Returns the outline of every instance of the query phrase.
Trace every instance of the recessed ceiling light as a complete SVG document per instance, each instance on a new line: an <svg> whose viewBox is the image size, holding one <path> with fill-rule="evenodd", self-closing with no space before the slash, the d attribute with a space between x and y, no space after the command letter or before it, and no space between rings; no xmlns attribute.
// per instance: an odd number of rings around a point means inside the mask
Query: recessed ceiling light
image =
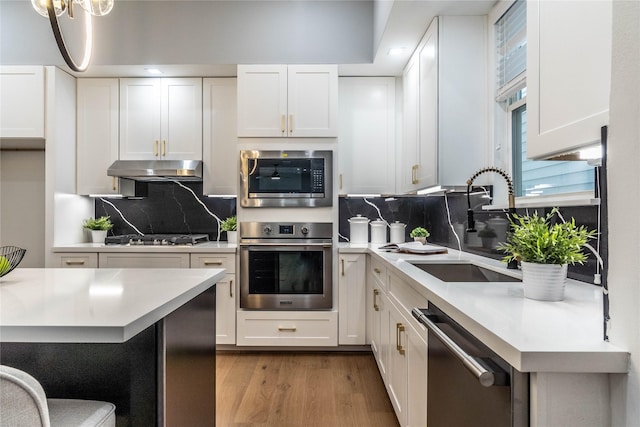
<svg viewBox="0 0 640 427"><path fill-rule="evenodd" d="M159 69L155 68L145 68L145 69L149 74L156 75L163 74Z"/></svg>
<svg viewBox="0 0 640 427"><path fill-rule="evenodd" d="M405 47L395 47L390 49L389 48L388 55L391 56L396 56L404 54L407 50L407 48Z"/></svg>

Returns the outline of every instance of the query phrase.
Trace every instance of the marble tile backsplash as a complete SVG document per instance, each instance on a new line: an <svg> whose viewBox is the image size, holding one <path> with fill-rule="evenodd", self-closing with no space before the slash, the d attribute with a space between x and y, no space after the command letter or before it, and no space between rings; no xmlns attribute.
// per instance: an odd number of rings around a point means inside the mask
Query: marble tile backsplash
<svg viewBox="0 0 640 427"><path fill-rule="evenodd" d="M467 232L467 202L465 193L450 193L445 196L441 194L420 196L398 196L390 198L339 197L339 227L340 241L346 241L349 237L349 224L348 219L359 214L373 221L381 215L383 219L391 223L397 221L406 224L405 233L405 241L410 241L409 232L416 227L425 227L431 234L427 242L484 256L500 260L505 255L497 249L498 244L505 241L509 225L506 215L503 211L486 211L481 209L483 205L489 204L489 199L481 194L472 195L471 200L477 232L473 233ZM573 216L577 224L584 225L590 229L598 229L598 206L561 207L560 211L567 221ZM596 258L591 253L584 265L569 266L569 277L586 282L593 283L593 276L596 271ZM547 214L552 207L537 209L540 214ZM606 230L601 230L600 240L606 239ZM528 214L526 209L516 209L520 215ZM596 247L597 242L592 240L592 246Z"/></svg>
<svg viewBox="0 0 640 427"><path fill-rule="evenodd" d="M218 240L218 222L215 217L221 220L236 214L236 198L213 198L202 196L202 183L159 183L149 182L148 187L148 197L124 199L116 198L96 198L95 203L95 213L97 217L105 215L110 216L114 226L109 233L114 235L143 233L200 234L208 234L210 240ZM222 232L221 240L226 240L226 233Z"/></svg>

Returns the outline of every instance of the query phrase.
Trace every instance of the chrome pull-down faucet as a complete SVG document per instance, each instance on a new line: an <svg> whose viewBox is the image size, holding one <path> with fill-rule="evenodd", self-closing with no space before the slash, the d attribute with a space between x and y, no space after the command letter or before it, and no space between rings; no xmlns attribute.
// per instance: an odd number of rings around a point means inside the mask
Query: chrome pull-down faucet
<svg viewBox="0 0 640 427"><path fill-rule="evenodd" d="M479 170L472 175L467 181L467 201L468 207L467 211L468 225L467 232L476 232L473 210L471 207L470 196L470 191L474 180L480 175L487 172L494 172L503 177L507 183L508 189L508 218L511 223L512 215L516 212L515 205L515 199L513 182L509 174L503 170L495 167L487 167ZM517 269L517 261L513 260L508 262L507 269Z"/></svg>

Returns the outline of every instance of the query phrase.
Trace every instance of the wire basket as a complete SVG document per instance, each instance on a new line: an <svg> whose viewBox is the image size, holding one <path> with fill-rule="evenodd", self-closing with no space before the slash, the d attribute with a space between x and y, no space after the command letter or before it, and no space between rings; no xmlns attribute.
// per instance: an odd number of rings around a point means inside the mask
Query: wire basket
<svg viewBox="0 0 640 427"><path fill-rule="evenodd" d="M2 246L0 249L0 277L4 276L10 272L16 267L17 267L23 258L27 250L18 247L12 246Z"/></svg>

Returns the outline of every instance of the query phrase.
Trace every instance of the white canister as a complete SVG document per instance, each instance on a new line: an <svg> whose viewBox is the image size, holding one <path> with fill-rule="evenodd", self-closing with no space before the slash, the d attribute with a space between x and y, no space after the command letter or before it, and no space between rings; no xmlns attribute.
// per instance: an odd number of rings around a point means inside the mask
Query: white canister
<svg viewBox="0 0 640 427"><path fill-rule="evenodd" d="M405 243L405 232L406 224L401 223L396 221L390 225L390 243Z"/></svg>
<svg viewBox="0 0 640 427"><path fill-rule="evenodd" d="M368 243L368 227L369 219L358 214L356 217L353 217L347 220L350 224L350 243L360 244L364 244Z"/></svg>
<svg viewBox="0 0 640 427"><path fill-rule="evenodd" d="M370 223L371 233L371 243L377 245L383 245L387 243L387 223L381 219L374 220Z"/></svg>

